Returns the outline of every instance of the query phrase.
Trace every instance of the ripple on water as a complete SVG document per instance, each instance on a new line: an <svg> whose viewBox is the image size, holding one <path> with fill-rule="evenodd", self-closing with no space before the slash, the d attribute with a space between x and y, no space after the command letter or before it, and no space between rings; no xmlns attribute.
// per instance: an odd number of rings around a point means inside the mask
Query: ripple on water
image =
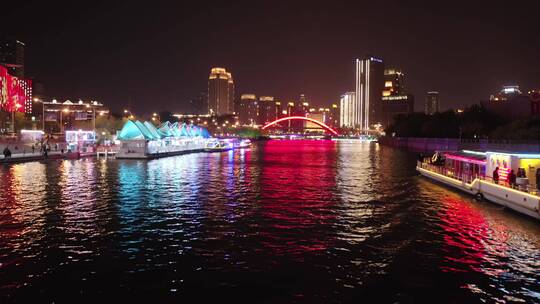
<svg viewBox="0 0 540 304"><path fill-rule="evenodd" d="M4 302L21 302L37 298L47 301L71 301L87 296L98 298L120 294L137 299L149 296L166 299L197 295L201 300L220 294L221 300L250 298L270 302L342 302L373 298L381 302L415 302L427 300L441 302L517 301L540 302L540 228L538 223L488 203L479 202L416 176L414 169L415 155L373 144L341 143L330 141L272 141L256 144L252 149L223 153L186 155L149 161L89 159L0 166L0 299Z"/></svg>

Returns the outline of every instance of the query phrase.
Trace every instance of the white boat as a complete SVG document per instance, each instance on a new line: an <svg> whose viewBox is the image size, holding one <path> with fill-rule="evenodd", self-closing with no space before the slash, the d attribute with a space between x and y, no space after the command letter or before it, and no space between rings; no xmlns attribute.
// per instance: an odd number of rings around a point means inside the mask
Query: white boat
<svg viewBox="0 0 540 304"><path fill-rule="evenodd" d="M378 141L376 136L370 135L360 135L359 137L360 141L365 142L376 142Z"/></svg>
<svg viewBox="0 0 540 304"><path fill-rule="evenodd" d="M537 188L537 172L540 168L540 154L492 152L465 151L454 151L438 152L431 158L424 158L418 161L416 169L422 175L445 185L453 187L482 199L490 201L534 218L540 219L540 194ZM515 181L512 177L515 173Z"/></svg>
<svg viewBox="0 0 540 304"><path fill-rule="evenodd" d="M234 149L234 145L233 143L226 140L214 139L207 142L205 148L203 149L207 152L221 152L230 150Z"/></svg>
<svg viewBox="0 0 540 304"><path fill-rule="evenodd" d="M235 149L237 148L242 149L249 148L251 145L251 141L248 139L243 139L234 143L234 147Z"/></svg>

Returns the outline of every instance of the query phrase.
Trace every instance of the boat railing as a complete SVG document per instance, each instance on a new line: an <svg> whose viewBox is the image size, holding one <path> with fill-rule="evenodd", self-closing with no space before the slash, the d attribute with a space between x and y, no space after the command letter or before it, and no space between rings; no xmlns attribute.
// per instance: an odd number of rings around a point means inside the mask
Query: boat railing
<svg viewBox="0 0 540 304"><path fill-rule="evenodd" d="M540 195L540 190L530 184L526 185L511 185L508 181L504 181L500 180L496 182L489 176L474 174L475 175L464 173L456 173L443 166L433 164L426 161L417 161L417 166L423 169L433 172L461 181L468 183L472 183L477 178L485 182L486 182L509 188L534 195Z"/></svg>
<svg viewBox="0 0 540 304"><path fill-rule="evenodd" d="M445 167L440 165L436 165L426 161L418 161L417 164L418 167L425 169L429 171L437 173L463 182L470 183L476 178L479 177L476 175L470 175L472 174L454 172Z"/></svg>

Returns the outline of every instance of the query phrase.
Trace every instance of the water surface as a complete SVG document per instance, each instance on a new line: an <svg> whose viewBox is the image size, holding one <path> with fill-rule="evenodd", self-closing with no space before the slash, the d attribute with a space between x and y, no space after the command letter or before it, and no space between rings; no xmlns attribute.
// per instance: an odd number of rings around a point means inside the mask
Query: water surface
<svg viewBox="0 0 540 304"><path fill-rule="evenodd" d="M463 303L468 302L540 302L540 226L538 222L489 203L475 201L470 197L428 181L414 173L416 155L375 144L326 141L270 141L256 144L252 149L221 153L193 154L148 161L101 159L66 160L0 166L0 302L64 302L101 300L119 296L133 300L150 299L168 302L185 299L279 303L288 302L350 302L354 301Z"/></svg>

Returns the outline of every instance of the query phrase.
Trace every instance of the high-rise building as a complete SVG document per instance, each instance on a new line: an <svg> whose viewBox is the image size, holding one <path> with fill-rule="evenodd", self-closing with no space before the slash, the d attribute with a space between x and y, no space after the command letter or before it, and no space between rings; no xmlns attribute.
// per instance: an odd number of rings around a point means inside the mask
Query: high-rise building
<svg viewBox="0 0 540 304"><path fill-rule="evenodd" d="M254 125L258 124L259 120L259 103L255 95L252 95L249 99L247 105L248 103L248 124L253 125Z"/></svg>
<svg viewBox="0 0 540 304"><path fill-rule="evenodd" d="M24 58L25 44L22 42L14 39L2 38L0 40L0 64L4 66L8 69L9 74L16 77L20 79L24 78L25 75L24 70L25 62Z"/></svg>
<svg viewBox="0 0 540 304"><path fill-rule="evenodd" d="M339 127L340 125L340 110L338 104L335 104L335 103L331 105L330 112L328 119L327 124L332 127Z"/></svg>
<svg viewBox="0 0 540 304"><path fill-rule="evenodd" d="M439 97L439 92L435 91L429 91L431 92L427 92L427 94L425 102L425 114L427 115L431 115L435 113L439 112L439 102L440 104Z"/></svg>
<svg viewBox="0 0 540 304"><path fill-rule="evenodd" d="M279 118L285 115L283 115L282 105L281 101L277 100L275 100L274 103L274 109L276 117L277 120Z"/></svg>
<svg viewBox="0 0 540 304"><path fill-rule="evenodd" d="M275 108L274 97L268 96L260 96L259 99L259 119L258 124L263 125L276 119Z"/></svg>
<svg viewBox="0 0 540 304"><path fill-rule="evenodd" d="M237 113L240 124L245 125L250 125L256 122L258 112L256 95L252 94L242 94L240 98L239 107L238 105Z"/></svg>
<svg viewBox="0 0 540 304"><path fill-rule="evenodd" d="M382 122L382 95L384 84L384 65L382 60L369 55L366 59L356 59L356 101L357 105L355 110L359 113L353 117L354 121L352 124L366 130L370 129Z"/></svg>
<svg viewBox="0 0 540 304"><path fill-rule="evenodd" d="M190 100L189 101L189 111L187 111L191 114L198 115L207 114L208 110L208 97L207 92L200 92L200 94Z"/></svg>
<svg viewBox="0 0 540 304"><path fill-rule="evenodd" d="M356 92L348 92L341 95L339 108L340 112L339 118L341 123L339 123L340 127L353 128L359 125L359 113L357 109L358 105L356 101Z"/></svg>
<svg viewBox="0 0 540 304"><path fill-rule="evenodd" d="M210 115L215 115L220 116L234 113L234 84L231 73L229 73L223 68L212 68L209 78L208 87L208 111Z"/></svg>
<svg viewBox="0 0 540 304"><path fill-rule="evenodd" d="M409 114L414 112L414 95L406 93L404 79L405 75L399 70L394 68L384 69L384 89L382 93L382 99L383 127L389 126L397 115L402 114Z"/></svg>
<svg viewBox="0 0 540 304"><path fill-rule="evenodd" d="M401 95L405 93L404 75L401 70L393 68L389 68L384 70L384 85L383 96Z"/></svg>

